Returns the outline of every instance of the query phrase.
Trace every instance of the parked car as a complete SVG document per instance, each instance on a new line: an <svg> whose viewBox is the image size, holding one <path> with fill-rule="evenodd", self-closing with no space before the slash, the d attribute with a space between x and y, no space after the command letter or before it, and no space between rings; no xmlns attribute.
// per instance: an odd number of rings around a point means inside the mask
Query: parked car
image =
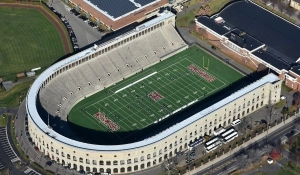
<svg viewBox="0 0 300 175"><path fill-rule="evenodd" d="M80 15L81 14L74 9L71 9L70 12L74 14L76 16Z"/></svg>
<svg viewBox="0 0 300 175"><path fill-rule="evenodd" d="M215 50L216 50L216 47L215 46L211 46L212 49Z"/></svg>
<svg viewBox="0 0 300 175"><path fill-rule="evenodd" d="M84 21L88 20L88 18L84 17L86 16L81 15L77 17L81 19Z"/></svg>
<svg viewBox="0 0 300 175"><path fill-rule="evenodd" d="M74 51L80 50L79 49L79 45L78 44L74 44L73 49L74 47Z"/></svg>
<svg viewBox="0 0 300 175"><path fill-rule="evenodd" d="M76 37L72 37L71 39L73 43L77 43L77 41Z"/></svg>
<svg viewBox="0 0 300 175"><path fill-rule="evenodd" d="M191 157L195 156L195 152L191 152L190 155Z"/></svg>

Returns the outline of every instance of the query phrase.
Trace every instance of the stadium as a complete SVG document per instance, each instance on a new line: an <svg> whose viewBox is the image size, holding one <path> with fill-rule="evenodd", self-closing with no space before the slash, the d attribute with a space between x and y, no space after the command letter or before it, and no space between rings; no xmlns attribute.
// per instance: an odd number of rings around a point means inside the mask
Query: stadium
<svg viewBox="0 0 300 175"><path fill-rule="evenodd" d="M241 0L239 1L234 1L226 5L219 13L215 14L210 17L206 16L200 16L195 19L197 32L201 35L205 35L210 43L217 47L223 52L241 64L250 67L255 70L270 69L277 73L279 78L285 81L285 85L296 91L300 91L300 65L299 67L300 51L299 49L300 45L300 27L265 9L252 1L246 0Z"/></svg>
<svg viewBox="0 0 300 175"><path fill-rule="evenodd" d="M155 18L118 37L80 52L54 64L44 71L33 83L27 95L26 102L26 110L28 118L28 131L36 147L42 152L58 163L78 171L120 174L129 173L144 170L158 165L169 158L173 157L177 152L187 150L189 144L206 135L211 135L217 128L229 126L234 119L240 119L265 106L279 101L282 81L272 73L253 79L246 77L197 46L188 46L182 39L175 29L175 15L167 11L160 14Z"/></svg>

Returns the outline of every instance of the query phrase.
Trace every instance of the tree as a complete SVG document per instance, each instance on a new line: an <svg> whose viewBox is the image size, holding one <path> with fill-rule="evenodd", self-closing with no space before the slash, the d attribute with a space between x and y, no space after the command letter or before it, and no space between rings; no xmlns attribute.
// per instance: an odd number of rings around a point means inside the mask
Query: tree
<svg viewBox="0 0 300 175"><path fill-rule="evenodd" d="M250 149L248 152L249 163L255 163L260 161L262 157L263 154L260 149Z"/></svg>
<svg viewBox="0 0 300 175"><path fill-rule="evenodd" d="M270 0L271 4L271 5L273 8L273 10L278 2L278 0Z"/></svg>
<svg viewBox="0 0 300 175"><path fill-rule="evenodd" d="M209 6L207 4L205 7L205 14L208 15L209 15L211 11Z"/></svg>
<svg viewBox="0 0 300 175"><path fill-rule="evenodd" d="M293 94L293 98L292 105L298 108L298 107L300 104L300 92L296 92Z"/></svg>
<svg viewBox="0 0 300 175"><path fill-rule="evenodd" d="M265 145L264 145L262 149L261 149L264 154L268 156L269 156L272 151L274 148L272 145L268 144L267 144Z"/></svg>
<svg viewBox="0 0 300 175"><path fill-rule="evenodd" d="M260 0L262 1L262 3L266 4L270 1L268 0Z"/></svg>
<svg viewBox="0 0 300 175"><path fill-rule="evenodd" d="M197 31L200 36L202 36L202 40L203 39L207 37L207 34L206 29L202 28L199 28L198 31Z"/></svg>
<svg viewBox="0 0 300 175"><path fill-rule="evenodd" d="M241 119L241 122L238 126L238 130L242 132L246 132L247 126L248 124L246 120L245 119Z"/></svg>
<svg viewBox="0 0 300 175"><path fill-rule="evenodd" d="M236 165L238 169L242 169L242 170L250 165L248 164L251 163L249 158L247 157L249 156L245 156L245 154L241 155L240 155L236 157Z"/></svg>
<svg viewBox="0 0 300 175"><path fill-rule="evenodd" d="M286 12L290 18L292 16L296 13L296 10L292 7L288 5L286 7Z"/></svg>
<svg viewBox="0 0 300 175"><path fill-rule="evenodd" d="M206 14L205 9L201 6L199 10L198 15L201 16Z"/></svg>
<svg viewBox="0 0 300 175"><path fill-rule="evenodd" d="M287 6L283 3L281 2L280 1L277 5L278 8L281 13L281 14L285 11L286 7Z"/></svg>

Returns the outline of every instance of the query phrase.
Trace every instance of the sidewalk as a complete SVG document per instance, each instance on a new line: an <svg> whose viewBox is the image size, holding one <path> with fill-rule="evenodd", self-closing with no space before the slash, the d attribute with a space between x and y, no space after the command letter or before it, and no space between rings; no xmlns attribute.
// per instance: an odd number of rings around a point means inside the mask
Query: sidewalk
<svg viewBox="0 0 300 175"><path fill-rule="evenodd" d="M246 147L262 139L263 139L269 134L278 130L282 129L286 123L287 124L293 122L295 118L299 118L299 113L289 118L285 121L271 128L270 127L268 132L266 132L266 131L259 135L258 135L247 142L237 147L217 158L205 164L194 169L189 172L185 173L188 174L195 174L202 170L209 168L211 165L216 163L221 160L226 158Z"/></svg>

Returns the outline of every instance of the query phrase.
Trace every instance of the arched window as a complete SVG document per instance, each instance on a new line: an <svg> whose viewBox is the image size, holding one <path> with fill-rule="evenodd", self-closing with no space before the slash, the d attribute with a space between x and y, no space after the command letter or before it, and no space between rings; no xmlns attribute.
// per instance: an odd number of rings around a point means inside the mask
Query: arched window
<svg viewBox="0 0 300 175"><path fill-rule="evenodd" d="M79 160L79 162L83 163L83 158L80 157Z"/></svg>
<svg viewBox="0 0 300 175"><path fill-rule="evenodd" d="M144 156L141 156L141 159L139 160L144 161Z"/></svg>
<svg viewBox="0 0 300 175"><path fill-rule="evenodd" d="M147 156L147 159L151 159L151 155L149 153ZM171 145L170 144L170 146L171 146Z"/></svg>
<svg viewBox="0 0 300 175"><path fill-rule="evenodd" d="M131 159L128 159L127 162L127 164L131 164Z"/></svg>

